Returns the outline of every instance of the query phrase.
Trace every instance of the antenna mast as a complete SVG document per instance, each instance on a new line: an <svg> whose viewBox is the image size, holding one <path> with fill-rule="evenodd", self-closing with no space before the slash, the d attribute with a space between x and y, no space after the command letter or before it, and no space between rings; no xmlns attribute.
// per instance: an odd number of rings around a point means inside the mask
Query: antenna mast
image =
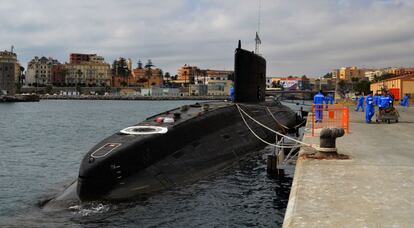
<svg viewBox="0 0 414 228"><path fill-rule="evenodd" d="M261 0L258 0L259 5L258 8L258 27L255 38L255 53L258 54L259 54L259 49L261 44L261 40L259 36L261 23Z"/></svg>

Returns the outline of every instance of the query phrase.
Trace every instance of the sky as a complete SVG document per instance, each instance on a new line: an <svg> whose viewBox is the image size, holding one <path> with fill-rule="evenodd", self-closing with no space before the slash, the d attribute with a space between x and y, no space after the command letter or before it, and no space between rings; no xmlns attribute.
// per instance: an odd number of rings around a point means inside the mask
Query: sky
<svg viewBox="0 0 414 228"><path fill-rule="evenodd" d="M68 61L69 53L95 53L104 57L108 63L119 57L132 58L135 67L139 59L145 63L148 59L152 59L153 64L174 75L179 67L185 64L196 65L202 69L217 69L232 70L234 66L234 50L237 46L237 41L242 39L242 49L254 50L255 31L259 30L261 41L260 53L267 61L267 76L307 75L311 77L320 76L342 66L353 66L375 68L394 66L413 66L414 54L414 1L408 0L260 0L236 0L110 0L0 0L0 49L7 50L13 45L23 67L35 56L53 57L63 63ZM259 29L259 11L261 12Z"/></svg>

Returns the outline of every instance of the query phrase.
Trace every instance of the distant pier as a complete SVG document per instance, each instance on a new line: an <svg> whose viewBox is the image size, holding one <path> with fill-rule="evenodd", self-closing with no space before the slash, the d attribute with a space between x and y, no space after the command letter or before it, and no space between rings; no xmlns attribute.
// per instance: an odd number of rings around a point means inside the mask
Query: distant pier
<svg viewBox="0 0 414 228"><path fill-rule="evenodd" d="M115 95L80 95L76 96L62 95L42 95L41 94L40 99L51 100L229 100L230 96L141 96Z"/></svg>
<svg viewBox="0 0 414 228"><path fill-rule="evenodd" d="M289 201L284 220L283 228L296 227L413 227L414 221L414 107L406 109L398 108L400 115L399 123L388 124L384 123L376 124L374 115L373 124L366 124L364 120L366 113L350 111L350 129L351 133L337 139L337 148L339 153L351 156L346 160L319 160L310 158L305 155L312 150L308 148L302 148L297 164ZM310 136L309 125L304 137L305 143L319 144L319 138Z"/></svg>

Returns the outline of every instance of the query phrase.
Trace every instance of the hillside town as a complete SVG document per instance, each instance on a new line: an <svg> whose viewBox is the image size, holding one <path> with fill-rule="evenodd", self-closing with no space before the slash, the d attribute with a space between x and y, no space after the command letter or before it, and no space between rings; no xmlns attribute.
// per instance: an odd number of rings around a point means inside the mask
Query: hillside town
<svg viewBox="0 0 414 228"><path fill-rule="evenodd" d="M203 69L198 66L184 64L175 72L165 72L159 67L154 65L151 59L145 61L139 60L135 63L132 59L121 57L109 63L103 57L96 54L76 53L70 53L67 62L63 63L52 57L36 56L28 62L27 66L22 66L19 62L18 58L12 47L10 51L0 51L0 91L2 95L13 95L23 93L29 93L72 96L82 95L106 95L111 94L159 97L206 96L228 96L233 85L233 71L216 69ZM398 100L406 94L414 97L414 67L388 67L377 69L359 68L354 66L335 69L322 76L294 76L266 77L266 86L268 90L295 91L335 91L343 98L357 94L372 92L379 93L383 90L388 90Z"/></svg>

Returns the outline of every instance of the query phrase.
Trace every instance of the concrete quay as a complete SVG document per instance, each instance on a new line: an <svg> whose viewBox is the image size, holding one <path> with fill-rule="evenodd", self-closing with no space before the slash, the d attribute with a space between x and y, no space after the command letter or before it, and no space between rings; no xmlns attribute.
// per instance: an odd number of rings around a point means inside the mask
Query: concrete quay
<svg viewBox="0 0 414 228"><path fill-rule="evenodd" d="M350 133L337 139L338 153L351 156L349 160L319 160L311 159L300 156L297 162L293 183L283 225L284 228L293 227L414 227L414 107L403 110L399 107L400 119L399 123L388 123L375 124L375 115L373 124L364 124L365 113L353 111L351 106L350 111ZM319 139L306 133L304 137L305 142L319 145ZM301 148L301 154L303 155L312 151L308 148Z"/></svg>

